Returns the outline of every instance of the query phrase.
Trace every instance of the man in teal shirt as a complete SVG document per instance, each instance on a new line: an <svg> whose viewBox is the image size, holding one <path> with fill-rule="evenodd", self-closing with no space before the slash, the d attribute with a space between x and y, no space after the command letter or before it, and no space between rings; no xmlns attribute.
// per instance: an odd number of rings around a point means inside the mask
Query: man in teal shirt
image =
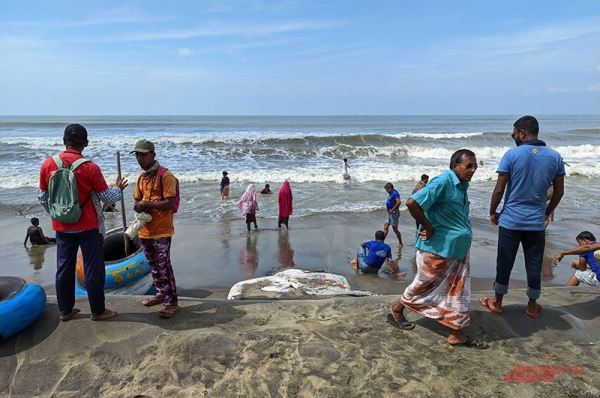
<svg viewBox="0 0 600 398"><path fill-rule="evenodd" d="M466 148L455 152L451 157L449 170L431 180L427 186L412 195L406 204L411 214L419 224L419 231L416 244L417 273L414 280L405 290L400 300L393 305L387 319L392 326L405 330L412 329L415 325L404 317L405 307L424 316L434 319L449 329L448 343L455 346L464 346L476 348L488 348L485 342L465 335L463 330L470 323L470 271L469 250L472 239L472 232L469 217L468 183L476 171L478 164L474 153Z"/></svg>

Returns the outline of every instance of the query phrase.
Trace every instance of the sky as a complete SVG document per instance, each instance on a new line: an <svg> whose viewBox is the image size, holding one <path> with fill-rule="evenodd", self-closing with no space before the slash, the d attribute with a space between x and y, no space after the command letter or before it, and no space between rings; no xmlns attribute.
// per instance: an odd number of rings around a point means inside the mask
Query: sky
<svg viewBox="0 0 600 398"><path fill-rule="evenodd" d="M376 1L277 0L68 1L0 0L0 115L305 115L600 114L600 1L558 0L433 1L380 0Z"/></svg>

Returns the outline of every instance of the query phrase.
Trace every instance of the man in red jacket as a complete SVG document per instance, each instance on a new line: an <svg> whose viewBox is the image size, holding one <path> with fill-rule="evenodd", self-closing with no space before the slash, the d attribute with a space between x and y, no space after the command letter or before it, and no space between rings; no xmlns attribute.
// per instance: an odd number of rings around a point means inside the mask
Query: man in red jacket
<svg viewBox="0 0 600 398"><path fill-rule="evenodd" d="M114 189L108 187L99 167L91 161L86 161L76 168L74 172L78 193L79 202L82 212L78 222L67 224L52 218L52 229L56 231L57 257L56 291L61 321L68 321L81 310L74 307L75 299L75 272L77 252L80 247L83 256L86 284L91 311L91 320L101 320L117 316L116 312L105 308L104 286L105 278L105 266L103 256L103 225L98 219L99 200L106 203L114 203L122 198L122 190L128 186L127 180L117 178ZM58 155L64 167L68 167L82 157L82 152L88 145L87 130L79 124L71 124L65 128L63 139L66 150ZM38 198L43 207L48 211L48 194L50 178L59 168L51 156L41 164Z"/></svg>

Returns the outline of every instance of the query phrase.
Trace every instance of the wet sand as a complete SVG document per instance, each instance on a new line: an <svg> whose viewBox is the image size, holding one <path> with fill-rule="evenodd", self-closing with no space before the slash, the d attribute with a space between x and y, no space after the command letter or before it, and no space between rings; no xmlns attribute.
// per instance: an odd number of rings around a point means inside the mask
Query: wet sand
<svg viewBox="0 0 600 398"><path fill-rule="evenodd" d="M405 245L398 264L407 277L395 278L385 274L375 275L356 275L349 264L361 242L372 239L375 231L383 226L384 214L383 213L331 214L290 219L290 231L278 230L274 219L258 218L259 230L247 233L242 219L227 220L220 223L190 223L176 215L176 235L173 240L172 257L180 294L187 296L224 298L232 285L240 280L267 275L288 267L296 267L307 270L324 270L346 276L354 289L383 294L398 294L412 280L416 267L414 260L414 223L407 212L402 212L400 227ZM4 227L0 230L0 260L3 264L1 274L20 276L36 281L52 292L54 280L56 250L54 246L24 249L22 244L29 220L14 211L5 209L0 212L0 221ZM474 240L471 250L471 272L474 291L490 289L495 275L495 263L497 232L486 220L473 219ZM582 229L579 222L572 221L559 221L552 224L548 232L543 274L543 286L563 286L571 274L567 258L558 266L552 265L552 257L558 250L575 245L574 236ZM513 271L511 287L524 287L526 279L522 256L519 252ZM120 213L108 214L107 227L120 226ZM48 218L41 218L41 225L47 234L52 234ZM396 253L397 239L391 233L386 240ZM598 232L598 225L588 226L593 231Z"/></svg>
<svg viewBox="0 0 600 398"><path fill-rule="evenodd" d="M540 301L544 306L542 317L534 320L525 316L524 291L512 290L505 300L505 312L501 317L485 310L475 302L482 294L473 295L472 318L468 333L486 339L491 346L487 351L461 347L450 349L445 342L445 332L436 322L408 314L418 324L413 331L396 330L384 322L388 306L399 296L348 297L319 300L253 302L191 299L182 301L183 310L172 320L160 319L134 297L108 297L108 304L121 313L118 317L106 322L90 322L87 301L79 300L82 313L70 322L60 324L54 297L50 298L44 313L37 323L19 336L0 344L0 395L15 397L47 396L58 397L260 397L271 396L294 397L449 397L600 397L600 345L599 291L591 289L546 288Z"/></svg>

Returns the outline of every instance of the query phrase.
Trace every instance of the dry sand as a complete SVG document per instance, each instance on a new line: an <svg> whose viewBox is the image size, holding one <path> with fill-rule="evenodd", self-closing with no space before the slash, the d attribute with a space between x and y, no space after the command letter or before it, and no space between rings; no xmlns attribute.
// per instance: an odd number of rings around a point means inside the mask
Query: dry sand
<svg viewBox="0 0 600 398"><path fill-rule="evenodd" d="M536 320L525 317L524 291L512 290L505 300L505 315L499 316L486 311L475 302L483 294L474 294L472 306L472 324L467 331L490 342L489 350L462 348L448 349L444 331L433 321L409 314L409 319L416 320L417 326L412 332L393 329L385 323L386 310L397 296L349 297L318 300L260 302L182 299L183 310L172 320L160 319L135 298L108 297L109 305L121 313L114 321L90 322L87 303L83 299L78 305L84 312L68 323L59 323L55 299L51 298L43 315L37 323L19 336L0 344L0 395L10 397L50 396L55 397L262 397L271 396L294 397L523 397L600 397L600 321L598 317L600 298L596 289L545 288L542 294L543 316Z"/></svg>

